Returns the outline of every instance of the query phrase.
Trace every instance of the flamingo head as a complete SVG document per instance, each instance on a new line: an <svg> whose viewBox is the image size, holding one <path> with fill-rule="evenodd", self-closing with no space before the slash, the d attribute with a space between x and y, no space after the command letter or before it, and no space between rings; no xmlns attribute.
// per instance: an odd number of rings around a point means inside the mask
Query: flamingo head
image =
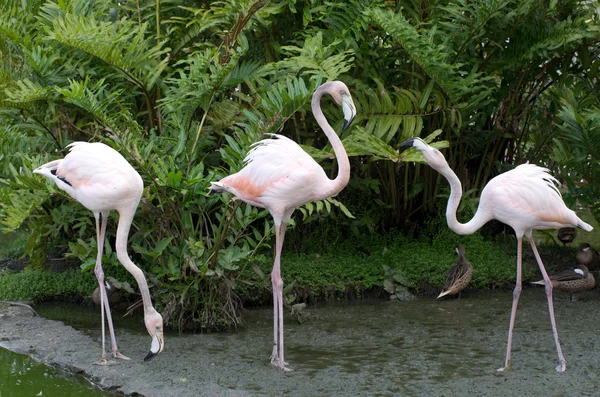
<svg viewBox="0 0 600 397"><path fill-rule="evenodd" d="M419 137L413 137L401 143L401 146L406 147L413 147L422 153L424 158L431 167L439 171L444 169L448 167L447 161L441 152L437 149L429 145Z"/></svg>
<svg viewBox="0 0 600 397"><path fill-rule="evenodd" d="M148 354L144 359L145 362L151 359L162 351L164 347L163 324L163 320L161 315L157 311L152 308L149 312L145 314L144 320L146 328L148 332L152 338L151 348Z"/></svg>
<svg viewBox="0 0 600 397"><path fill-rule="evenodd" d="M342 106L344 117L343 131L347 129L356 115L356 108L347 86L343 82L339 81L334 81L327 84L327 92L330 94L337 104Z"/></svg>

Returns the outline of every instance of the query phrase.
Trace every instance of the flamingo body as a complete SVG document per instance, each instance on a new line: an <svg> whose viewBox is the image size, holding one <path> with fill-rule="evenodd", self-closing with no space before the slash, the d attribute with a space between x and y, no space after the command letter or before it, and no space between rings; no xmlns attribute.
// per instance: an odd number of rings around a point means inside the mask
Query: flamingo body
<svg viewBox="0 0 600 397"><path fill-rule="evenodd" d="M322 167L295 142L282 135L273 134L270 138L255 143L245 158L245 167L238 172L213 183L213 190L218 189L226 191L233 194L244 201L255 206L268 209L278 225L284 222L288 222L295 208L308 202L316 200L323 196L322 192L328 188L331 181L326 175Z"/></svg>
<svg viewBox="0 0 600 397"><path fill-rule="evenodd" d="M314 117L330 141L338 162L338 175L334 180L329 179L320 165L295 142L281 135L273 134L268 138L254 144L245 159L245 165L240 171L211 184L210 193L227 192L252 205L267 209L274 219L276 234L275 259L271 275L273 290L274 314L274 339L271 363L286 371L289 370L284 359L283 328L283 281L281 277L280 258L287 224L295 208L306 203L330 197L341 191L348 183L350 172L349 160L340 139L327 121L321 110L320 102L323 95L328 94L342 107L344 115L344 129L349 125L356 113L352 98L346 85L339 81L324 83L314 92L311 105Z"/></svg>
<svg viewBox="0 0 600 397"><path fill-rule="evenodd" d="M556 229L569 225L586 227L574 212L565 205L556 186L557 182L555 178L550 175L546 169L533 164L522 164L511 170L503 173L492 179L484 188L480 197L480 210L490 219L495 219L511 226L518 235L524 235L528 232L535 229Z"/></svg>
<svg viewBox="0 0 600 397"><path fill-rule="evenodd" d="M54 181L56 185L92 212L99 212L125 209L122 207L135 205L137 207L143 191L143 182L141 177L129 163L117 151L102 143L74 142L69 145L70 153L63 159L56 160L39 167L35 172L43 175Z"/></svg>

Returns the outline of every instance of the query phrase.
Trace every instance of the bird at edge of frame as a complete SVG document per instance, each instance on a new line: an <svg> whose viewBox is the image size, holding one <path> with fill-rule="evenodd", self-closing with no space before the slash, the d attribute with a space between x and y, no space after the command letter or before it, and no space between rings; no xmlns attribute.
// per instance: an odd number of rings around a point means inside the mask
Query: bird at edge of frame
<svg viewBox="0 0 600 397"><path fill-rule="evenodd" d="M138 283L144 304L144 323L149 334L152 338L150 350L144 360L150 360L164 349L163 318L153 307L147 282L142 270L131 261L127 252L127 245L130 228L143 191L143 182L141 177L119 152L102 143L74 142L68 145L69 153L62 159L55 160L36 168L33 172L44 176L56 183L57 187L66 192L74 199L93 212L96 221L97 257L94 271L97 279L100 292L101 312L102 352L101 359L95 364L104 365L113 363L107 358L105 344L105 312L110 334L113 358L129 360L129 358L120 353L117 346L102 266L103 247L109 212L114 209L118 212L119 218L116 235L116 251L118 260L134 277Z"/></svg>
<svg viewBox="0 0 600 397"><path fill-rule="evenodd" d="M573 295L584 291L593 289L596 284L594 276L585 265L580 264L575 268L565 270L549 276L551 281L552 287L557 290L565 292L570 294L570 300L573 301ZM530 283L536 285L545 285L544 279Z"/></svg>
<svg viewBox="0 0 600 397"><path fill-rule="evenodd" d="M534 229L556 229L564 227L577 227L589 232L594 228L582 220L570 209L566 206L558 189L558 181L550 174L549 170L529 163L520 165L491 179L481 192L478 208L472 219L466 223L460 223L455 216L462 196L462 186L458 177L449 166L443 154L420 138L414 137L402 143L402 147L411 147L419 151L430 166L441 174L449 182L451 191L446 210L447 223L451 230L460 235L472 234L493 218L513 227L517 238L517 261L516 284L514 291L508 333L508 338L505 365L497 370L501 372L510 368L511 360L513 330L515 322L517 306L522 288L522 242L524 235L528 239L546 285L550 285L551 281L547 273L532 236ZM560 372L566 371L566 363L559 341L554 314L551 288L546 288L549 314L559 362L555 369Z"/></svg>
<svg viewBox="0 0 600 397"><path fill-rule="evenodd" d="M465 257L465 250L463 245L459 243L456 247L456 251L458 255L457 262L446 272L446 280L441 292L436 299L446 296L457 295L460 300L461 293L469 284L472 278L473 268L472 266Z"/></svg>
<svg viewBox="0 0 600 397"><path fill-rule="evenodd" d="M321 109L321 99L326 94L330 95L336 103L342 107L344 122L342 130L347 129L356 114L356 109L347 86L342 81L333 81L322 84L313 94L311 105L313 115L330 142L337 160L338 174L333 180L329 179L321 166L295 142L284 136L275 134L254 144L244 160L245 166L238 172L224 178L217 182L211 182L210 194L228 192L247 203L268 210L274 219L276 239L274 265L271 273L274 308L274 337L271 363L284 371L291 371L284 359L283 324L283 281L281 275L280 258L287 224L296 207L312 201L325 199L338 193L347 185L350 175L350 165L348 157L341 140L326 119Z"/></svg>

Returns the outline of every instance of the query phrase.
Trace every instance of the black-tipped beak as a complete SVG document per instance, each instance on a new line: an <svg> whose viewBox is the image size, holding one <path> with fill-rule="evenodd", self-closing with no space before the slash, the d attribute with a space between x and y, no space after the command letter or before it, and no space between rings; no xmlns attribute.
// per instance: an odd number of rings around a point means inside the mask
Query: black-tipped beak
<svg viewBox="0 0 600 397"><path fill-rule="evenodd" d="M350 125L352 121L356 115L356 108L353 102L351 97L348 95L342 95L342 103L341 103L343 111L344 117L344 122L343 126L342 131L345 131Z"/></svg>
<svg viewBox="0 0 600 397"><path fill-rule="evenodd" d="M400 146L405 147L412 147L414 144L414 138L411 138L401 143Z"/></svg>
<svg viewBox="0 0 600 397"><path fill-rule="evenodd" d="M345 131L351 124L353 119L349 119L349 120L344 119L344 123L342 129L342 131Z"/></svg>
<svg viewBox="0 0 600 397"><path fill-rule="evenodd" d="M158 351L157 353L152 353L154 352L150 351L149 352L145 358L144 359L145 362L149 361L157 355L158 355Z"/></svg>

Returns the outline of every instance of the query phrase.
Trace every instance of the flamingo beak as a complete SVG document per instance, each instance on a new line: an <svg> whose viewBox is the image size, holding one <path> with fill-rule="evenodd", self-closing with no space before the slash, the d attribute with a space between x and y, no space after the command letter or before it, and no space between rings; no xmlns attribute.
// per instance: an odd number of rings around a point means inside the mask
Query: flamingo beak
<svg viewBox="0 0 600 397"><path fill-rule="evenodd" d="M412 147L414 143L414 138L411 138L401 143L400 146L405 147Z"/></svg>
<svg viewBox="0 0 600 397"><path fill-rule="evenodd" d="M351 97L348 95L342 95L342 108L344 116L344 122L343 126L342 131L345 131L350 125L352 121L356 115L356 108L353 102Z"/></svg>
<svg viewBox="0 0 600 397"><path fill-rule="evenodd" d="M413 137L401 143L400 146L405 147L413 147L417 150L423 152L431 152L436 150L420 138L416 137Z"/></svg>
<svg viewBox="0 0 600 397"><path fill-rule="evenodd" d="M164 345L164 340L163 331L159 330L158 329L152 337L152 342L150 350L146 357L145 356L144 361L149 361L161 352L162 352Z"/></svg>

